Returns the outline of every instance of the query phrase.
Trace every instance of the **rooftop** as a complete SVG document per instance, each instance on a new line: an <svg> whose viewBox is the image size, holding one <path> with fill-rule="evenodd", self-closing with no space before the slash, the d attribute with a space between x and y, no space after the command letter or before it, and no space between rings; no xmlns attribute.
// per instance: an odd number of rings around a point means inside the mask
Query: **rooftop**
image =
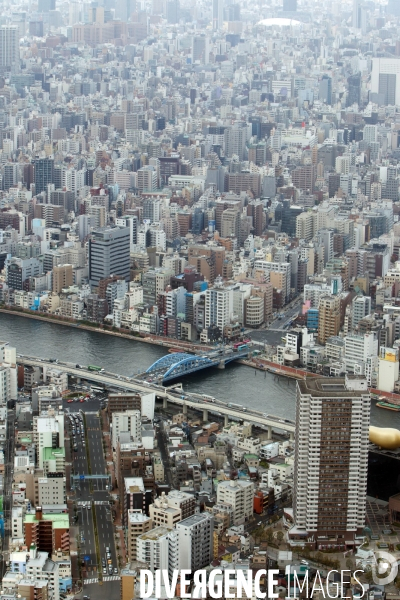
<svg viewBox="0 0 400 600"><path fill-rule="evenodd" d="M129 478L125 478L125 492L128 493L142 492L143 494L145 491L145 486L144 488L143 478L139 477L127 477Z"/></svg>
<svg viewBox="0 0 400 600"><path fill-rule="evenodd" d="M335 398L353 398L357 396L364 396L369 392L366 390L348 389L346 385L346 378L335 378L333 381L332 378L313 378L309 377L304 380L298 380L297 383L299 391L303 395L308 395L316 397ZM348 378L347 380L351 380L355 378Z"/></svg>
<svg viewBox="0 0 400 600"><path fill-rule="evenodd" d="M144 540L151 540L155 541L168 534L172 531L172 529L162 526L153 529L139 536L139 539Z"/></svg>
<svg viewBox="0 0 400 600"><path fill-rule="evenodd" d="M55 448L45 447L43 450L43 460L50 460L54 459L65 458L65 447L59 448Z"/></svg>
<svg viewBox="0 0 400 600"><path fill-rule="evenodd" d="M52 521L54 529L69 529L69 515L66 513L57 513L55 514L42 514L41 520L46 521ZM27 514L24 523L36 523L40 521L36 518L36 514Z"/></svg>

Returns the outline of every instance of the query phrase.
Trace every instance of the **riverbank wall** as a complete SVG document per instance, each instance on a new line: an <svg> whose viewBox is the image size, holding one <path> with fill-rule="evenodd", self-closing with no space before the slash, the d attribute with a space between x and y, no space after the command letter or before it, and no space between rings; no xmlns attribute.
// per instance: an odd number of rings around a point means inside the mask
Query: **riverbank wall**
<svg viewBox="0 0 400 600"><path fill-rule="evenodd" d="M0 314L6 314L28 318L55 324L113 336L173 349L195 353L201 351L214 349L211 345L195 344L179 340L172 340L160 336L144 334L139 335L132 332L127 332L115 331L110 326L94 324L96 325L90 325L65 317L45 316L26 309L7 307L9 308L0 307ZM257 357L255 360L249 360L243 359L237 362L256 369L266 370L272 374L297 380L303 380L307 377L320 377L320 375L310 372L300 368L280 365L262 357ZM386 392L375 388L370 388L370 392L379 396L384 396L389 401L400 405L400 394L390 392Z"/></svg>
<svg viewBox="0 0 400 600"><path fill-rule="evenodd" d="M99 333L127 339L138 342L142 342L167 348L175 348L183 352L187 351L195 353L201 350L211 350L212 346L203 345L199 345L179 340L174 340L151 334L137 334L133 332L123 332L116 330L109 326L96 324L91 325L65 317L43 316L27 309L15 308L9 308L0 308L0 314L6 314L28 318L49 323L87 331Z"/></svg>

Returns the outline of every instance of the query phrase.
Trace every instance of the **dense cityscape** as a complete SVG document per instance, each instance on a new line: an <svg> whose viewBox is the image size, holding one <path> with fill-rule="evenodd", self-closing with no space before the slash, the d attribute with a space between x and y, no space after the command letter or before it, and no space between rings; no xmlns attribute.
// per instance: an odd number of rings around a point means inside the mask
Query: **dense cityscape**
<svg viewBox="0 0 400 600"><path fill-rule="evenodd" d="M228 0L18 0L1 4L0 35L0 600L132 600L136 598L338 598L400 600L400 149L400 0L322 0L268 0L255 2ZM143 593L144 572L157 578L162 570L177 586L159 578L153 595ZM249 572L254 577L245 594L241 584ZM204 573L204 590L197 592L198 573Z"/></svg>

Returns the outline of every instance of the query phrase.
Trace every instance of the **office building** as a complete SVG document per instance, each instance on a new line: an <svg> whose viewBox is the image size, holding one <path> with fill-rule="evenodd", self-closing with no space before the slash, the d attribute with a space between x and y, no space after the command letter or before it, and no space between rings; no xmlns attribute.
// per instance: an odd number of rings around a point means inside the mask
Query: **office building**
<svg viewBox="0 0 400 600"><path fill-rule="evenodd" d="M49 414L46 416L38 416L33 417L33 437L36 449L37 466L41 469L43 469L43 463L45 456L45 448L62 448L64 445L64 412L57 413L53 410L49 410Z"/></svg>
<svg viewBox="0 0 400 600"><path fill-rule="evenodd" d="M65 446L61 447L44 447L43 452L43 473L45 477L50 475L52 473L61 473L65 474Z"/></svg>
<svg viewBox="0 0 400 600"><path fill-rule="evenodd" d="M359 321L371 313L371 297L367 296L357 296L352 300L351 320L351 324L353 330L357 327Z"/></svg>
<svg viewBox="0 0 400 600"><path fill-rule="evenodd" d="M231 288L226 288L221 285L206 290L205 299L205 327L207 328L213 326L218 327L222 334L224 326L230 324L233 308L233 293Z"/></svg>
<svg viewBox="0 0 400 600"><path fill-rule="evenodd" d="M180 16L180 4L179 0L167 0L166 6L166 10L167 22L170 24L176 24L179 22Z"/></svg>
<svg viewBox="0 0 400 600"><path fill-rule="evenodd" d="M192 45L192 57L193 63L198 62L205 65L209 63L209 40L207 36L203 34L204 35L197 35L193 36Z"/></svg>
<svg viewBox="0 0 400 600"><path fill-rule="evenodd" d="M177 490L172 490L164 497L170 507L180 510L182 520L183 520L195 514L196 506L196 500L194 495L190 493Z"/></svg>
<svg viewBox="0 0 400 600"><path fill-rule="evenodd" d="M28 544L29 552L29 559L25 559L26 566L24 579L22 579L18 585L19 594L30 592L25 598L46 598L46 593L48 599L59 600L60 596L60 568L58 563L50 559L47 551L41 551L38 544Z"/></svg>
<svg viewBox="0 0 400 600"><path fill-rule="evenodd" d="M54 267L52 271L53 279L53 293L59 294L62 290L67 288L73 285L73 268L71 264L67 264Z"/></svg>
<svg viewBox="0 0 400 600"><path fill-rule="evenodd" d="M354 105L352 104L360 105L361 99L361 73L357 73L348 77L347 81L348 85L348 92L346 102L347 107Z"/></svg>
<svg viewBox="0 0 400 600"><path fill-rule="evenodd" d="M323 295L319 299L319 313L318 336L319 343L324 344L329 337L336 336L338 335L340 328L340 300L339 296Z"/></svg>
<svg viewBox="0 0 400 600"><path fill-rule="evenodd" d="M37 258L30 258L22 259L14 257L9 259L7 258L5 262L6 280L8 287L15 290L22 290L30 278L38 276L43 273L43 263Z"/></svg>
<svg viewBox="0 0 400 600"><path fill-rule="evenodd" d="M346 372L365 376L369 385L371 385L371 381L372 373L377 370L378 362L378 340L374 331L360 335L354 335L348 334L344 339L344 360Z"/></svg>
<svg viewBox="0 0 400 600"><path fill-rule="evenodd" d="M297 382L295 458L293 496L294 526L289 532L289 540L314 542L317 548L353 548L356 535L360 534L365 526L367 481L368 445L370 414L370 397L366 381L363 377L347 376L333 380L323 378L309 379Z"/></svg>
<svg viewBox="0 0 400 600"><path fill-rule="evenodd" d="M238 210L233 208L231 209L227 209L222 213L221 224L221 238L233 237L240 242L240 214Z"/></svg>
<svg viewBox="0 0 400 600"><path fill-rule="evenodd" d="M224 9L223 0L213 0L212 8L213 10L213 29L216 30L222 29L223 23L223 15Z"/></svg>
<svg viewBox="0 0 400 600"><path fill-rule="evenodd" d="M123 500L123 520L125 525L127 525L128 519L128 512L130 509L139 510L146 514L148 514L149 507L153 500L153 490L149 488L147 490L142 477L127 477L124 479Z"/></svg>
<svg viewBox="0 0 400 600"><path fill-rule="evenodd" d="M387 348L382 346L379 350L378 371L378 388L385 392L393 392L395 383L399 378L399 348Z"/></svg>
<svg viewBox="0 0 400 600"><path fill-rule="evenodd" d="M153 522L151 518L144 514L139 510L130 509L128 512L127 535L127 545L128 559L131 561L137 561L137 538L151 530L153 526Z"/></svg>
<svg viewBox="0 0 400 600"><path fill-rule="evenodd" d="M130 410L125 412L114 412L112 416L112 446L114 450L117 446L119 436L121 432L128 432L135 442L141 442L141 415L140 410Z"/></svg>
<svg viewBox="0 0 400 600"><path fill-rule="evenodd" d="M372 58L371 89L371 94L376 94L375 99L376 102L381 105L395 105L400 103L400 57L393 57L391 58Z"/></svg>
<svg viewBox="0 0 400 600"><path fill-rule="evenodd" d="M353 0L353 11L352 24L355 29L360 29L363 34L365 34L367 30L367 10L364 4L363 0Z"/></svg>
<svg viewBox="0 0 400 600"><path fill-rule="evenodd" d="M243 523L245 519L250 517L253 513L254 484L250 481L234 480L230 480L228 481L220 481L217 488L217 502L231 505L233 509L233 524L238 525Z"/></svg>
<svg viewBox="0 0 400 600"><path fill-rule="evenodd" d="M105 227L94 230L91 235L89 241L89 275L90 285L94 287L98 286L100 280L108 277L111 275L119 275L127 281L129 281L130 275L130 231L128 227L121 228L115 227Z"/></svg>
<svg viewBox="0 0 400 600"><path fill-rule="evenodd" d="M149 515L155 527L160 526L164 526L173 529L176 524L181 521L181 512L179 509L175 508L169 506L167 501L163 498L156 498L154 503L150 505L149 510Z"/></svg>
<svg viewBox="0 0 400 600"><path fill-rule="evenodd" d="M319 85L319 97L320 101L331 106L332 102L332 78L326 75L323 75Z"/></svg>
<svg viewBox="0 0 400 600"><path fill-rule="evenodd" d="M39 194L44 191L47 192L47 185L53 183L54 177L54 159L49 157L43 158L38 157L32 160L34 171L35 194Z"/></svg>
<svg viewBox="0 0 400 600"><path fill-rule="evenodd" d="M199 569L203 569L211 563L213 559L213 537L214 517L208 513L204 512L200 514L193 515L176 524L176 529L178 548L178 552L176 566L179 570L183 569L187 569L193 572Z"/></svg>
<svg viewBox="0 0 400 600"><path fill-rule="evenodd" d="M25 543L28 547L33 543L35 543L39 551L46 552L51 555L59 548L64 552L69 553L70 546L69 529L69 517L68 513L43 513L42 507L37 506L34 514L26 514L24 521L24 533Z"/></svg>
<svg viewBox="0 0 400 600"><path fill-rule="evenodd" d="M137 537L137 560L147 564L147 568L154 573L157 570L169 570L170 562L170 544L169 537L172 531L166 527L159 526Z"/></svg>
<svg viewBox="0 0 400 600"><path fill-rule="evenodd" d="M63 473L52 473L45 477L38 478L38 498L40 506L64 505L66 502L66 479Z"/></svg>
<svg viewBox="0 0 400 600"><path fill-rule="evenodd" d="M19 66L19 27L12 25L2 25L0 28L0 68L4 71L16 70Z"/></svg>
<svg viewBox="0 0 400 600"><path fill-rule="evenodd" d="M306 241L306 242L310 241L313 237L314 233L314 216L312 212L304 212L297 215L296 220L296 236L298 239L302 239Z"/></svg>

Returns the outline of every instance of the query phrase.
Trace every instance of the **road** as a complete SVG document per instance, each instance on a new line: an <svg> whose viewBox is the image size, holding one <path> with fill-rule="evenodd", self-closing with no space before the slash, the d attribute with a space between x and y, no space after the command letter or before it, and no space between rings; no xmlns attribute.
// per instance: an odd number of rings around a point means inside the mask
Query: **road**
<svg viewBox="0 0 400 600"><path fill-rule="evenodd" d="M275 346L281 343L281 338L286 334L287 330L285 327L293 317L297 315L303 298L298 298L289 305L279 312L285 314L280 321L278 317L266 328L261 328L256 330L252 330L248 332L251 339L260 342L270 345Z"/></svg>
<svg viewBox="0 0 400 600"><path fill-rule="evenodd" d="M75 494L78 511L78 523L80 532L81 558L85 560L86 570L84 575L82 595L98 598L104 600L119 600L120 595L118 582L121 578L113 570L118 567L116 550L114 540L114 532L107 478L87 479L87 475L106 475L106 464L103 451L102 434L99 418L93 408L99 405L99 399L87 402L67 404L68 410L73 414L81 411L85 413L86 428L85 436L88 446L84 446L81 437L77 443L79 451L73 452L74 474L86 477L76 484ZM109 548L113 573L103 573L102 559L107 564L106 548ZM94 518L96 520L100 558L99 564L96 549ZM88 450L90 461L90 469L88 464L86 450ZM99 573L102 573L102 584L99 583Z"/></svg>
<svg viewBox="0 0 400 600"><path fill-rule="evenodd" d="M2 578L6 569L6 563L8 560L8 540L10 540L11 534L11 520L12 498L11 494L13 477L14 461L14 445L15 437L14 433L15 429L15 422L16 416L15 408L7 409L7 440L4 446L5 454L4 459L5 463L4 468L4 474L3 487L4 491L3 500L4 522L4 531L5 529L3 553L1 554L0 565L0 576Z"/></svg>
<svg viewBox="0 0 400 600"><path fill-rule="evenodd" d="M192 398L199 397L195 401L178 393L171 391L167 388L155 384L143 383L131 378L117 376L108 373L92 372L68 366L68 364L60 362L56 363L48 363L42 360L19 356L17 361L21 364L24 364L42 367L46 364L50 366L57 364L57 368L66 371L70 376L81 379L86 378L91 381L97 381L104 385L122 388L128 391L132 390L135 391L153 392L159 397L181 406L186 405L191 408L200 411L209 410L213 410L212 405L198 395L192 394ZM244 416L251 423L255 424L260 427L265 426L267 430L273 427L291 434L295 432L295 424L288 420L283 421L277 417L263 413L260 411L248 408L235 409L222 401L218 401L219 408L218 412L230 419L243 420Z"/></svg>

